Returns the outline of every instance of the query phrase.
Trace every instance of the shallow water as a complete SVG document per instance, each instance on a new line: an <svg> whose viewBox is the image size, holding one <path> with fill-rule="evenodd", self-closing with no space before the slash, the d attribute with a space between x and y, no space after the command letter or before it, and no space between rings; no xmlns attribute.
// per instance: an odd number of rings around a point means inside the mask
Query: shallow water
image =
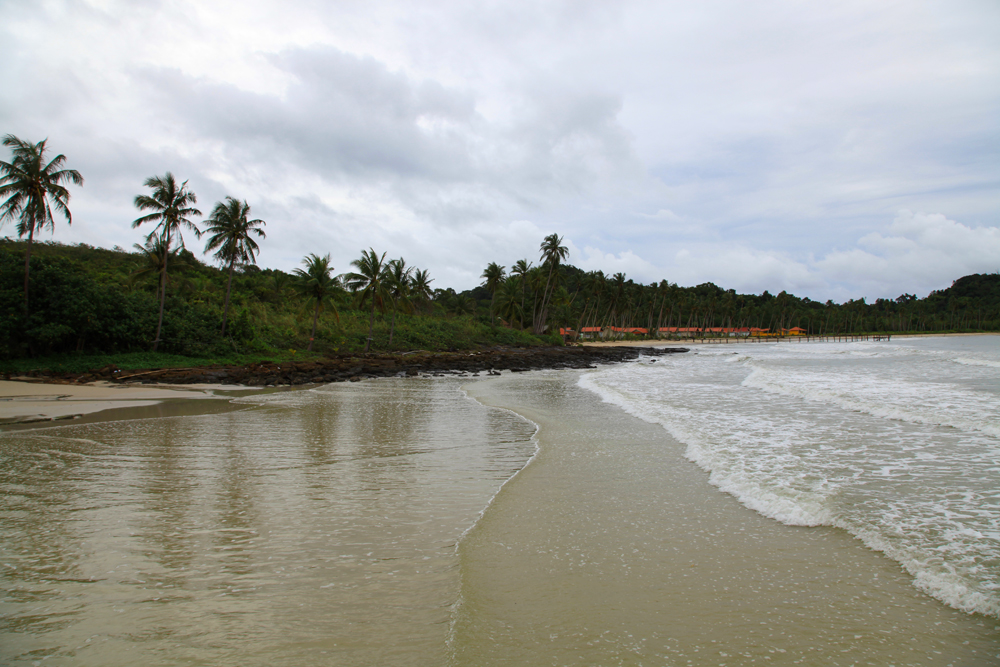
<svg viewBox="0 0 1000 667"><path fill-rule="evenodd" d="M410 379L348 384L242 399L248 410L226 414L117 422L0 435L0 559L5 593L0 612L0 663L61 665L377 665L441 665L447 660L452 608L460 594L455 545L496 491L534 453L534 425L508 412L483 407L461 394L457 380L435 381Z"/></svg>

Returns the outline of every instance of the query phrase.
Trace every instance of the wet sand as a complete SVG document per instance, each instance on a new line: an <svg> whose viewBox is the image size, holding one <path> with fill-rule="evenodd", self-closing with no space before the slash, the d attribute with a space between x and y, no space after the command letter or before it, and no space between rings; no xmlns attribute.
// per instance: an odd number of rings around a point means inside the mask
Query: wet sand
<svg viewBox="0 0 1000 667"><path fill-rule="evenodd" d="M0 381L0 426L39 425L66 420L75 420L100 412L108 412L99 419L87 419L90 423L101 420L163 416L175 414L196 414L200 410L189 404L186 410L178 408L176 403L208 399L223 400L260 391L259 389L219 385L161 385L157 386L120 384L102 382L83 385L20 381ZM162 404L174 404L172 408L148 409ZM213 409L206 405L202 409Z"/></svg>

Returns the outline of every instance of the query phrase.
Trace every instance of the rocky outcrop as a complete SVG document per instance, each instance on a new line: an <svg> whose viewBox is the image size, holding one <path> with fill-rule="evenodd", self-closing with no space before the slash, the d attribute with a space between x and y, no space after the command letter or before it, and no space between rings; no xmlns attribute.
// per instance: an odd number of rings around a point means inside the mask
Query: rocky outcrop
<svg viewBox="0 0 1000 667"><path fill-rule="evenodd" d="M503 370L517 372L542 369L589 368L597 364L621 362L637 358L640 354L652 356L687 352L687 348L663 347L656 348L574 346L568 347L510 348L493 348L469 352L453 352L435 353L421 351L398 354L374 354L333 357L315 361L273 363L268 361L242 366L226 366L122 371L112 365L83 375L48 378L79 383L104 381L152 384L229 384L251 386L319 384L378 377L430 375L498 373Z"/></svg>

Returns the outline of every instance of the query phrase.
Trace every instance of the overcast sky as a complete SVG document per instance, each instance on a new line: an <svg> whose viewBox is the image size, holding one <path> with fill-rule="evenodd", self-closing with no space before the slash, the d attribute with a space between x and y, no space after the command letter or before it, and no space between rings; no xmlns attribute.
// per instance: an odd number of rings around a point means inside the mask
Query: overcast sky
<svg viewBox="0 0 1000 667"><path fill-rule="evenodd" d="M790 2L700 1L605 1L386 2L368 1L0 0L0 133L48 143L87 179L83 188L72 187L73 226L57 223L55 240L130 248L142 239L132 201L147 177L170 171L190 185L204 214L228 194L246 201L267 224L259 265L291 270L307 253L330 254L339 273L368 246L430 271L435 287L472 288L488 262L537 261L540 240L552 231L564 237L572 264L649 282L666 279L684 286L708 281L743 292L787 291L820 300L925 295L968 273L1000 272L1000 3L995 0ZM193 251L204 244L187 235Z"/></svg>

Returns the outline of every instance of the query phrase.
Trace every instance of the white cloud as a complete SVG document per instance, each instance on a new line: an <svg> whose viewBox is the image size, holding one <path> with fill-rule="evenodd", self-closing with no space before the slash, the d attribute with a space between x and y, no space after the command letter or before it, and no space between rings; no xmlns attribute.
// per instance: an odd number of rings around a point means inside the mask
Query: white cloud
<svg viewBox="0 0 1000 667"><path fill-rule="evenodd" d="M932 290L947 287L955 279L972 273L992 273L1000 271L1000 227L970 227L939 214L916 213L905 209L899 212L885 234L873 232L857 240L860 247L830 252L815 267L831 280L845 284L861 285L869 296L886 296L895 293L911 292L923 295Z"/></svg>
<svg viewBox="0 0 1000 667"><path fill-rule="evenodd" d="M660 208L657 212L652 214L642 213L641 212L636 214L640 217L652 220L657 220L673 222L681 222L683 218L671 210Z"/></svg>

